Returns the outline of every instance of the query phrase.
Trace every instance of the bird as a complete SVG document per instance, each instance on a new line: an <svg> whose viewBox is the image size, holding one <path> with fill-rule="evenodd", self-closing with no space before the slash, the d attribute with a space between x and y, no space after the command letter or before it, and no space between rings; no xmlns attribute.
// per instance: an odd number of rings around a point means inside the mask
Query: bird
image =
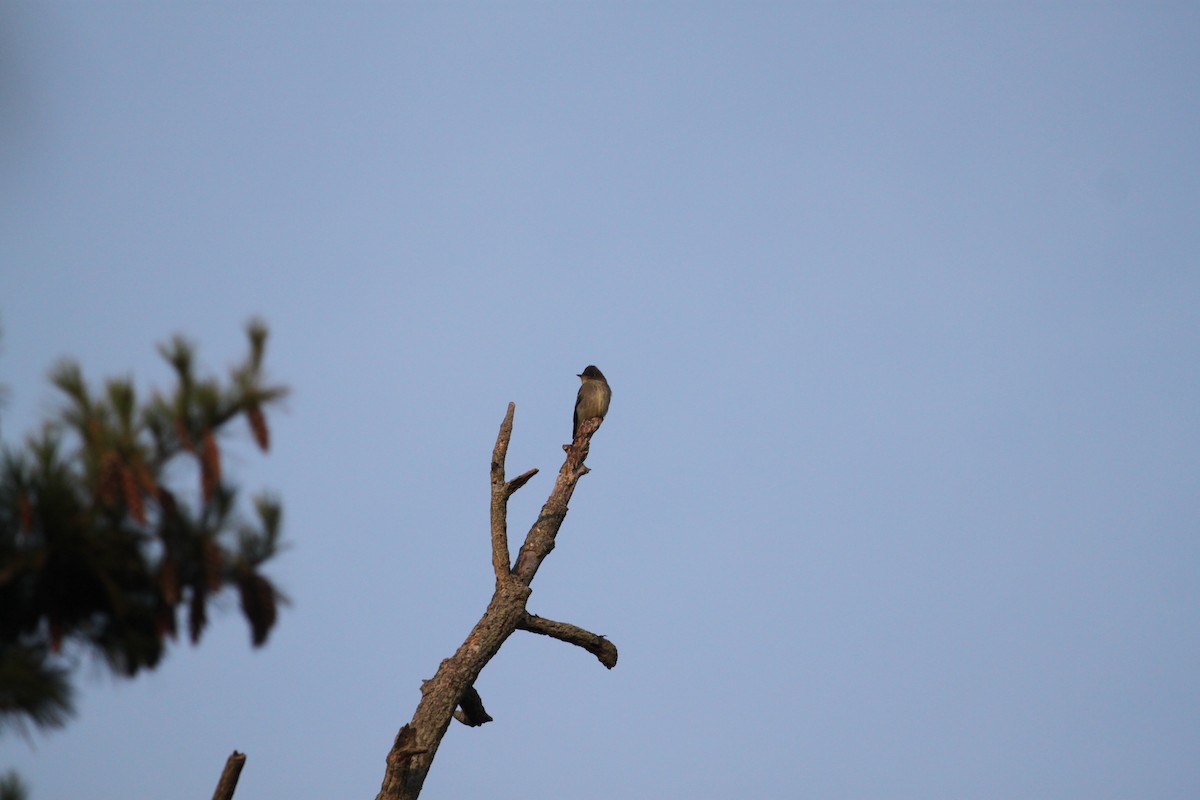
<svg viewBox="0 0 1200 800"><path fill-rule="evenodd" d="M579 429L584 421L596 417L604 418L609 408L611 397L611 390L604 376L596 366L589 365L578 376L582 382L577 397L574 413L573 440L579 433Z"/></svg>

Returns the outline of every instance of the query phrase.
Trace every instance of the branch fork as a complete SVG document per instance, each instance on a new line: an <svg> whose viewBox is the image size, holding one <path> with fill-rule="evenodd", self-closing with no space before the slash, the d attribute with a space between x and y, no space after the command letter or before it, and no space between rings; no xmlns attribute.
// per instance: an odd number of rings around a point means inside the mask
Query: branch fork
<svg viewBox="0 0 1200 800"><path fill-rule="evenodd" d="M579 647L594 655L609 670L617 663L617 649L608 639L568 623L541 618L526 611L531 583L544 559L553 551L556 536L567 513L569 501L579 479L589 471L584 465L592 437L603 421L598 417L583 422L573 442L564 446L566 457L550 494L511 566L507 527L507 505L509 498L539 472L536 468L506 480L505 463L512 432L515 404L509 403L491 458L491 548L496 587L487 609L454 655L441 663L434 677L422 684L422 696L411 722L402 727L388 756L386 774L377 800L411 800L417 797L452 718L474 728L492 720L473 684L482 670L511 634L518 630L545 635Z"/></svg>

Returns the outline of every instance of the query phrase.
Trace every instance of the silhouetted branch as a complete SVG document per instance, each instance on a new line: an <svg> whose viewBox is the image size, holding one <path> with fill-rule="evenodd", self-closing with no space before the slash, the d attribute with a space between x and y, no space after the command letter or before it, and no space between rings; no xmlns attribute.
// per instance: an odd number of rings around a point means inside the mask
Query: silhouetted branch
<svg viewBox="0 0 1200 800"><path fill-rule="evenodd" d="M455 719L470 727L477 727L493 720L491 716L485 711L480 695L473 686L468 688L465 694L460 700L459 709L455 711L453 715Z"/></svg>

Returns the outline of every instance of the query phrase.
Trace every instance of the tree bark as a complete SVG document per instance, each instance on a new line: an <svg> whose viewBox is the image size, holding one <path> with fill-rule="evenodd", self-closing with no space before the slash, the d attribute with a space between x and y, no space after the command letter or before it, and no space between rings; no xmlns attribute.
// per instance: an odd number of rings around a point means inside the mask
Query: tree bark
<svg viewBox="0 0 1200 800"><path fill-rule="evenodd" d="M422 683L422 696L411 721L401 728L387 757L386 775L376 800L413 800L418 797L441 741L454 717L471 726L491 721L473 684L482 670L512 633L518 629L544 634L581 647L592 653L609 669L616 664L617 650L607 639L567 623L555 622L531 615L526 609L532 579L552 549L577 481L589 471L584 465L593 435L602 422L599 417L584 422L572 444L565 446L566 458L551 493L525 539L514 565L510 569L507 533L507 503L509 498L537 472L536 468L510 480L505 480L505 463L516 404L510 403L499 431L491 463L491 534L492 560L496 581L495 592L485 612L453 656L442 661L434 677Z"/></svg>

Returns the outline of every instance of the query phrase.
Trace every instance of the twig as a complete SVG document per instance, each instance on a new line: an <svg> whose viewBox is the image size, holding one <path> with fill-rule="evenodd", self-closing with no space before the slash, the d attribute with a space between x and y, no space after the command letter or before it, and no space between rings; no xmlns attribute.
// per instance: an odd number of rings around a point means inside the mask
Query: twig
<svg viewBox="0 0 1200 800"><path fill-rule="evenodd" d="M498 584L510 578L509 555L507 535L507 500L539 471L535 468L509 481L505 481L505 460L512 431L515 403L510 403L500 429L494 449L491 465L491 483L492 487L491 508L491 537L493 566Z"/></svg>

